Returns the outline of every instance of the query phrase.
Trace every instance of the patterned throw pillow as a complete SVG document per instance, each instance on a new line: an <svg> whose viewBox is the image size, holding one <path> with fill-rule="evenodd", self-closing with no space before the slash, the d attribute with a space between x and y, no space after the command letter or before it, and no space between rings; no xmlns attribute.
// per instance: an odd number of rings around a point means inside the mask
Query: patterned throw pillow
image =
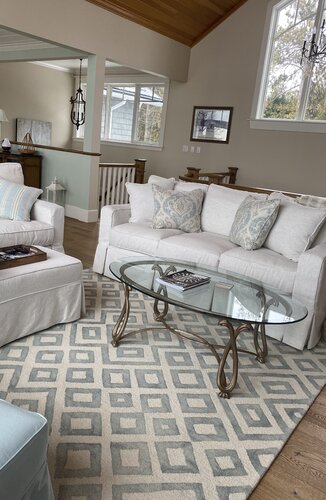
<svg viewBox="0 0 326 500"><path fill-rule="evenodd" d="M275 221L278 213L280 201L278 200L274 200L260 201L249 195L240 205L236 213L231 229L229 238L231 242L239 245L246 250L254 250L260 248L263 244L267 237L269 232Z"/></svg>
<svg viewBox="0 0 326 500"><path fill-rule="evenodd" d="M152 186L154 198L154 214L152 227L158 229L168 228L169 229L178 229L189 233L201 231L200 218L204 193L201 189L196 189L188 193L171 190L166 191L157 185Z"/></svg>
<svg viewBox="0 0 326 500"><path fill-rule="evenodd" d="M43 191L39 189L11 182L4 179L0 178L0 218L23 221L30 221L30 212L33 205Z"/></svg>

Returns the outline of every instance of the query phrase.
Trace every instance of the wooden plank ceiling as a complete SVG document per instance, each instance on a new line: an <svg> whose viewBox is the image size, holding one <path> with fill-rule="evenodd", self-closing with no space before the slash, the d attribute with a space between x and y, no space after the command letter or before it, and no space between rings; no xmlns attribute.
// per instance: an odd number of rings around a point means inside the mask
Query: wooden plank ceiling
<svg viewBox="0 0 326 500"><path fill-rule="evenodd" d="M175 40L191 47L203 38L213 29L248 0L86 0L91 3L103 8L117 15L121 16Z"/></svg>

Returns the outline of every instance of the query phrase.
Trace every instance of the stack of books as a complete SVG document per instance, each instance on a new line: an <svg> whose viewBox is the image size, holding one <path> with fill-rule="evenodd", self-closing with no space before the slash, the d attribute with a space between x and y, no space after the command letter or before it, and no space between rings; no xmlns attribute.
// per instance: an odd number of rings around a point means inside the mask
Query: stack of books
<svg viewBox="0 0 326 500"><path fill-rule="evenodd" d="M206 276L196 274L185 269L180 271L174 272L165 276L158 277L157 280L161 284L169 286L176 289L180 291L184 291L210 282L210 278Z"/></svg>

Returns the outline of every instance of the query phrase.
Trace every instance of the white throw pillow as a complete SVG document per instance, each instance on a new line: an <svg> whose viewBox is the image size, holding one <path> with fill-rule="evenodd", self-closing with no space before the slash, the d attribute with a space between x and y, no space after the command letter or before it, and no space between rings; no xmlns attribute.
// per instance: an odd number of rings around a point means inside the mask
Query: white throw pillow
<svg viewBox="0 0 326 500"><path fill-rule="evenodd" d="M172 178L167 178L155 175L150 175L149 180L148 178L148 183L153 184L161 185L161 183L163 183L167 182L172 183L172 187L169 189L173 189L174 183L176 182L174 177Z"/></svg>
<svg viewBox="0 0 326 500"><path fill-rule="evenodd" d="M126 182L126 188L129 195L129 200L131 211L131 216L128 222L137 223L148 223L152 221L154 213L154 199L152 189L153 181L153 177L157 178L155 183L166 190L173 189L175 180L173 178L169 179L159 178L156 176L151 176L151 181L146 184L141 184Z"/></svg>
<svg viewBox="0 0 326 500"><path fill-rule="evenodd" d="M19 184L24 184L24 177L21 164L20 163L12 162L6 162L4 163L0 163L0 177L8 181L13 182Z"/></svg>
<svg viewBox="0 0 326 500"><path fill-rule="evenodd" d="M304 206L297 203L295 199L284 195L278 192L273 192L268 199L280 199L280 204L278 216L264 244L265 247L283 255L289 259L297 262L301 254L311 246L326 218L326 209L321 209Z"/></svg>
<svg viewBox="0 0 326 500"><path fill-rule="evenodd" d="M202 231L212 232L227 236L229 236L236 213L241 203L248 195L252 195L256 199L265 200L269 197L264 194L238 190L213 184L210 184L204 201L201 218L201 223Z"/></svg>
<svg viewBox="0 0 326 500"><path fill-rule="evenodd" d="M192 191L196 189L200 189L205 193L207 193L209 185L200 183L188 182L184 181L180 181L175 183L174 190L180 192L188 192Z"/></svg>

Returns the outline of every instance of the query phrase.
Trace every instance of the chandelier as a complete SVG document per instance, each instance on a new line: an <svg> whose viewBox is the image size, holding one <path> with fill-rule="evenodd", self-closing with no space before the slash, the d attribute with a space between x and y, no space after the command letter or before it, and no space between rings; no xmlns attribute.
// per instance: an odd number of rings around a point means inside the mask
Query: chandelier
<svg viewBox="0 0 326 500"><path fill-rule="evenodd" d="M79 85L77 90L75 98L71 97L70 102L72 106L71 109L71 120L74 125L76 125L77 131L79 127L85 123L85 114L86 102L84 98L82 89L81 88L81 79L82 59L80 59L79 81Z"/></svg>
<svg viewBox="0 0 326 500"><path fill-rule="evenodd" d="M318 41L317 36L316 28L314 28L311 40L309 44L305 39L302 49L301 56L301 65L303 64L303 60L306 59L312 63L319 63L322 58L326 55L326 36L324 32L325 30L325 18L324 19L320 30L319 37Z"/></svg>

